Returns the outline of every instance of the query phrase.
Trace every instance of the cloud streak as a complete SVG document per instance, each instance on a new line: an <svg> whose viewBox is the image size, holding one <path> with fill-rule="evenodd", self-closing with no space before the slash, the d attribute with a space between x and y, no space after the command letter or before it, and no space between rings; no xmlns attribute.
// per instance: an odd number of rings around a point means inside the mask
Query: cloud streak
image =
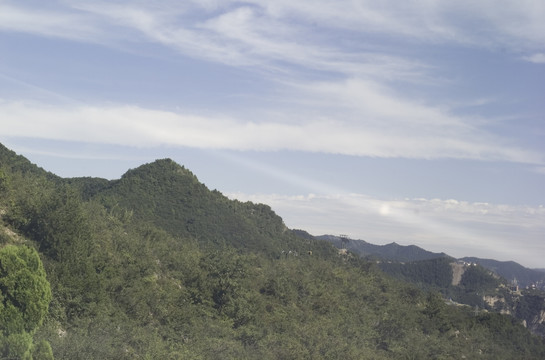
<svg viewBox="0 0 545 360"><path fill-rule="evenodd" d="M32 7L20 6L20 2L7 2L0 3L0 31L15 32L19 32L41 36L66 39L78 41L97 42L101 42L107 38L102 28L104 24L101 19L66 8L53 10L39 5Z"/></svg>
<svg viewBox="0 0 545 360"><path fill-rule="evenodd" d="M478 132L465 129L463 133L457 132L456 127L465 128L453 119L445 119L446 131L429 125L424 116L422 125L412 121L413 132L395 131L396 123L390 124L388 128L378 126L380 118L368 125L357 123L341 122L333 118L323 117L312 120L296 119L288 123L271 120L254 121L226 116L208 116L170 112L123 105L58 107L17 101L0 101L1 123L4 129L3 135L11 137L31 137L54 140L78 141L144 147L167 145L214 149L272 151L281 150L293 150L363 156L386 157L425 158L431 159L444 157L483 160L499 160L540 164L543 160L540 154L515 148L503 147L500 141L479 136ZM436 115L439 119L441 114L432 112L429 116ZM411 111L426 112L426 108Z"/></svg>
<svg viewBox="0 0 545 360"><path fill-rule="evenodd" d="M537 64L545 64L545 54L541 53L539 53L529 56L523 57L523 60L529 61L529 62Z"/></svg>

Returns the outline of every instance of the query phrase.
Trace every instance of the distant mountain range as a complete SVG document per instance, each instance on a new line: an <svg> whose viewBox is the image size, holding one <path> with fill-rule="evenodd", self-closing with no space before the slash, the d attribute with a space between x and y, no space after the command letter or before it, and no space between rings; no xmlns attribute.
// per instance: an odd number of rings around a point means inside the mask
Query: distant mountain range
<svg viewBox="0 0 545 360"><path fill-rule="evenodd" d="M431 252L414 245L400 245L394 242L386 245L375 245L362 240L357 240L331 235L322 235L315 238L331 242L334 246L340 249L346 249L359 255L366 258L376 258L377 260L401 262L410 262L434 259L444 257L456 259L444 253L437 253ZM529 269L513 261L499 261L491 259L485 259L474 257L466 257L458 259L469 263L476 263L493 272L510 282L516 281L517 285L521 287L526 287L534 285L541 287L545 287L545 273L544 269Z"/></svg>
<svg viewBox="0 0 545 360"><path fill-rule="evenodd" d="M374 245L362 240L354 240L343 236L323 235L315 237L329 242L339 249L339 252L349 251L369 260L375 260L382 271L399 280L414 284L424 289L434 289L453 302L513 315L535 334L545 338L545 322L543 316L545 312L545 293L538 290L545 290L545 272L535 269L529 269L513 261L501 261L471 257L456 259L444 253L433 253L414 245L405 246L394 243L383 245ZM299 231L298 235L306 237L312 236Z"/></svg>
<svg viewBox="0 0 545 360"><path fill-rule="evenodd" d="M513 261L499 261L491 259L485 259L474 257L465 257L459 260L463 260L469 262L476 263L488 269L501 276L507 280L512 282L515 281L520 287L526 287L535 284L543 286L545 283L545 272L535 269L529 269Z"/></svg>
<svg viewBox="0 0 545 360"><path fill-rule="evenodd" d="M394 242L386 245L375 245L362 240L355 240L333 235L322 235L316 237L319 239L329 241L338 248L345 248L363 257L374 257L383 260L402 262L406 262L423 260L427 260L440 257L448 257L448 255L444 253L436 253L425 250L417 246L413 245L406 246L400 245Z"/></svg>

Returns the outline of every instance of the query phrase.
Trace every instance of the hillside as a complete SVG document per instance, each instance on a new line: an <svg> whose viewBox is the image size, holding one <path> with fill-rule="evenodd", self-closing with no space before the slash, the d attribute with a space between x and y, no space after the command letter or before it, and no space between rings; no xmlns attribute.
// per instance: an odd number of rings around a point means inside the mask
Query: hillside
<svg viewBox="0 0 545 360"><path fill-rule="evenodd" d="M528 269L517 263L512 261L500 261L489 259L485 259L473 257L466 257L461 259L467 262L471 262L476 263L492 271L510 282L516 281L517 285L522 288L525 288L534 285L545 290L545 273L532 269Z"/></svg>
<svg viewBox="0 0 545 360"><path fill-rule="evenodd" d="M394 242L386 245L376 245L360 240L349 239L331 235L322 235L315 238L325 240L331 243L337 248L342 249L346 249L362 257L379 261L408 262L412 262L435 259L445 257L452 261L456 260L444 253L433 253L414 245L400 245ZM545 272L539 269L529 269L513 261L499 261L491 259L485 259L474 257L465 257L457 260L468 263L476 263L489 270L508 281L510 284L514 282L521 288L526 288L531 287L545 290ZM302 235L305 231L299 231L299 235L309 238L314 238L311 234Z"/></svg>
<svg viewBox="0 0 545 360"><path fill-rule="evenodd" d="M129 171L119 180L110 181L92 178L60 179L0 146L0 296L0 358L71 359L414 359L434 358L533 359L545 357L545 344L511 317L462 307L448 306L437 292L427 292L384 275L374 264L353 256L339 255L337 250L326 241L296 236L268 206L230 201L217 191L210 191L188 170L170 160L160 160ZM36 294L48 294L52 294L49 304Z"/></svg>
<svg viewBox="0 0 545 360"><path fill-rule="evenodd" d="M287 229L282 220L269 206L262 204L244 203L230 200L217 191L211 191L188 170L169 159L162 159L129 171L118 180L107 182L89 179L71 179L72 183L80 186L85 192L86 197L97 200L110 211L128 210L135 220L149 222L176 237L189 237L198 239L200 243L226 244L242 249L261 252L278 257L284 251L295 251L299 253L331 251L330 247L324 247L322 242L310 241L302 242Z"/></svg>
<svg viewBox="0 0 545 360"><path fill-rule="evenodd" d="M453 258L444 253L434 253L426 250L414 245L400 245L394 242L386 245L375 245L362 240L349 239L338 236L330 235L324 235L315 237L332 243L337 248L342 249L346 249L362 257L382 261L409 262L433 259L443 257ZM511 282L515 279L518 286L522 288L533 286L545 290L545 269L529 269L513 261L499 261L491 259L486 259L474 257L465 257L458 260L470 263L476 263ZM304 235L308 238L315 238L308 233ZM305 231L299 231L301 235Z"/></svg>
<svg viewBox="0 0 545 360"><path fill-rule="evenodd" d="M428 290L434 290L440 292L443 296L457 303L464 304L479 309L510 314L516 318L535 334L545 338L545 292L535 289L527 289L517 290L513 288L507 280L498 276L495 272L473 262L457 261L445 257L405 263L393 262L382 262L378 265L384 272L402 281L415 284L420 288ZM457 278L453 277L456 272Z"/></svg>
<svg viewBox="0 0 545 360"><path fill-rule="evenodd" d="M375 245L362 240L349 239L331 235L316 236L319 239L325 240L332 243L336 248L345 248L363 257L371 258L375 258L387 261L409 262L414 261L425 260L449 256L444 253L433 253L414 245L403 246L394 242L386 245Z"/></svg>

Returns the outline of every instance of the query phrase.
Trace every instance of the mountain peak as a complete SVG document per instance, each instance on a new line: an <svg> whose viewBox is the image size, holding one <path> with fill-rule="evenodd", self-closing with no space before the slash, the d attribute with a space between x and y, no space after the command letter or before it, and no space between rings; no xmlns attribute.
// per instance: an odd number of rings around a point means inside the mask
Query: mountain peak
<svg viewBox="0 0 545 360"><path fill-rule="evenodd" d="M144 180L150 180L155 183L155 182L163 180L171 181L173 177L183 176L191 178L195 182L199 182L196 176L188 169L169 158L155 160L154 162L153 162L142 165L134 169L128 170L120 179L126 179L138 177Z"/></svg>
<svg viewBox="0 0 545 360"><path fill-rule="evenodd" d="M41 176L46 176L50 179L58 180L59 177L43 169L29 161L28 159L21 155L19 155L15 152L9 149L0 143L0 167L3 167L12 171L20 172L24 174L28 173Z"/></svg>

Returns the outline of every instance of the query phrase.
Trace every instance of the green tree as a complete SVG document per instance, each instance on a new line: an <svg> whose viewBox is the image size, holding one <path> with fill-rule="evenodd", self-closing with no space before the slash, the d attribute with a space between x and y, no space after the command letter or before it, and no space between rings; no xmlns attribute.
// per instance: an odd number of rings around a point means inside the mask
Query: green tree
<svg viewBox="0 0 545 360"><path fill-rule="evenodd" d="M33 360L52 360L54 359L52 349L50 345L46 340L43 340L36 344L33 350L32 355Z"/></svg>
<svg viewBox="0 0 545 360"><path fill-rule="evenodd" d="M1 168L0 170L0 192L4 192L7 188L8 179L6 174L5 173Z"/></svg>
<svg viewBox="0 0 545 360"><path fill-rule="evenodd" d="M29 358L32 345L32 336L36 330L42 323L44 318L47 313L51 297L50 285L46 278L46 274L38 254L34 249L24 246L7 245L0 250L0 355L6 358Z"/></svg>

